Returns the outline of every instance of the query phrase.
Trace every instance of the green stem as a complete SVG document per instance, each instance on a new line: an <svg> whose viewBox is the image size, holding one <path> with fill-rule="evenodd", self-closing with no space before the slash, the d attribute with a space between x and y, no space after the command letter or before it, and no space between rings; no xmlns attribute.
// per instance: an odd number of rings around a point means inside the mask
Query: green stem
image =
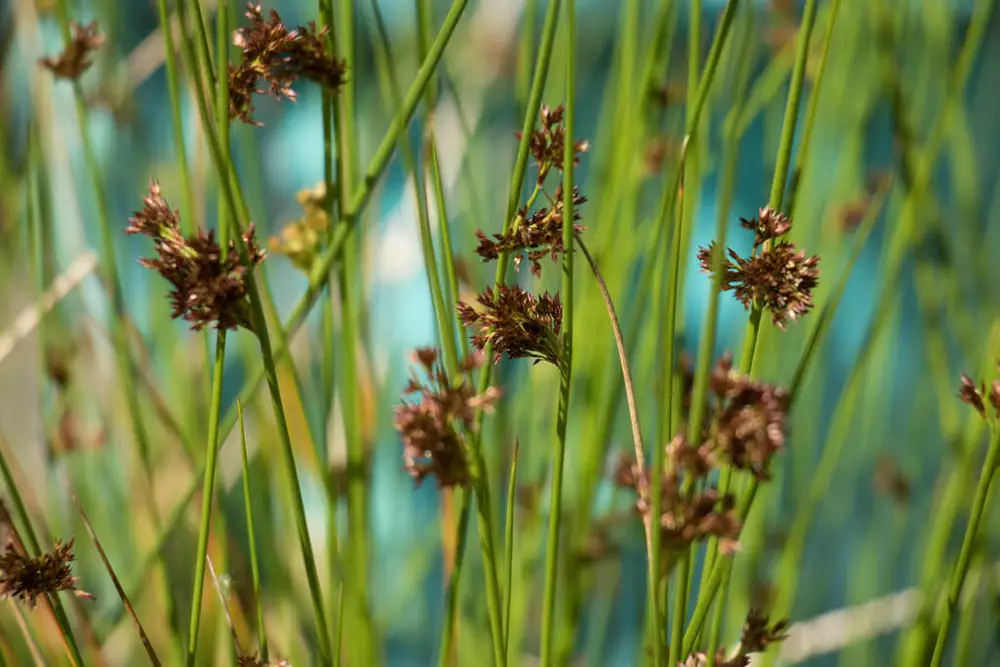
<svg viewBox="0 0 1000 667"><path fill-rule="evenodd" d="M254 523L251 486L247 453L246 439L243 421L242 403L237 401L237 410L240 429L241 453L241 459L243 478L243 491L245 511L246 515L253 590L257 617L258 649L260 659L263 663L268 663L268 648L266 630L264 620L259 568L256 544L257 542Z"/></svg>
<svg viewBox="0 0 1000 667"><path fill-rule="evenodd" d="M560 359L560 390L553 458L552 482L545 567L542 620L541 649L541 667L551 667L557 584L559 573L560 524L562 515L562 493L572 373L574 276L574 208L575 114L575 51L576 45L575 0L565 0L566 91L564 117L565 136L563 164L562 277L561 301L563 306L562 323L562 351Z"/></svg>
<svg viewBox="0 0 1000 667"><path fill-rule="evenodd" d="M953 571L947 599L945 605L931 661L929 667L940 667L943 660L951 625L970 565L980 524L986 509L986 503L993 477L1000 459L1000 424L994 423L992 437L983 467L978 481L969 519L963 539L958 561Z"/></svg>
<svg viewBox="0 0 1000 667"><path fill-rule="evenodd" d="M200 620L213 500L214 486L218 456L219 419L223 384L226 332L220 331L217 338L213 376L208 432L206 443L206 461L203 478L202 505L196 556L186 662L189 667L195 665L200 627Z"/></svg>
<svg viewBox="0 0 1000 667"><path fill-rule="evenodd" d="M370 665L378 662L368 589L370 552L368 487L365 472L365 444L360 422L361 408L358 392L359 376L357 359L360 331L358 294L354 288L357 275L357 244L353 221L345 219L334 230L343 233L344 258L335 271L342 316L341 355L343 368L340 390L347 455L347 539L345 559L348 572L345 576L347 603L350 609L348 630L358 638L348 644L352 664ZM349 76L338 97L338 112L335 118L338 146L337 178L341 204L346 203L357 179L359 155L355 117L355 76ZM354 2L339 2L337 39L340 55L344 59L349 72L353 73L356 67ZM396 116L396 122L402 124L402 112Z"/></svg>

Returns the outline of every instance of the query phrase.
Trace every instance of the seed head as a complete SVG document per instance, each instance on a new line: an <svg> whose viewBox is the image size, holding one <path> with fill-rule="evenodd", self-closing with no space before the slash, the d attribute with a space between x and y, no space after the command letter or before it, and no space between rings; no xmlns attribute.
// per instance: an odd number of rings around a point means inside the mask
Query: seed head
<svg viewBox="0 0 1000 667"><path fill-rule="evenodd" d="M818 284L818 256L806 257L804 251L797 250L794 244L784 241L746 260L730 249L728 258L723 259L723 269L722 290L733 290L737 299L748 309L757 304L769 310L774 324L782 329L786 329L789 321L793 321L808 313L813 307L812 291ZM698 257L704 272L712 273L712 258L715 248L714 242L707 247L699 250Z"/></svg>
<svg viewBox="0 0 1000 667"><path fill-rule="evenodd" d="M546 105L542 105L540 115L540 128L533 131L529 138L529 147L538 169L538 178L537 182L539 186L543 184L549 172L553 167L561 171L564 164L565 138L565 128L563 124L565 106L561 105L552 110ZM584 140L574 141L574 164L579 164L579 154L586 152L589 148L589 142ZM516 131L515 136L521 140L521 133Z"/></svg>
<svg viewBox="0 0 1000 667"><path fill-rule="evenodd" d="M777 239L787 233L791 227L791 220L785 215L768 207L759 210L759 217L749 220L740 217L740 223L742 227L755 232L754 249L758 248L766 242Z"/></svg>
<svg viewBox="0 0 1000 667"><path fill-rule="evenodd" d="M269 20L264 20L260 4L249 3L246 15L251 24L236 31L234 44L243 50L241 64L230 67L229 83L230 95L230 119L238 119L248 124L261 125L250 116L253 112L252 96L269 92L279 99L285 98L295 102L297 93L290 87L300 78L309 79L333 91L344 85L346 69L345 61L338 60L329 52L327 38L328 26L318 31L313 21L306 27L291 29L284 25L277 11L271 10ZM268 82L268 90L256 89L260 78Z"/></svg>
<svg viewBox="0 0 1000 667"><path fill-rule="evenodd" d="M478 409L490 409L500 395L500 390L492 387L482 394L476 393L467 375L482 363L480 355L473 355L467 358L462 368L463 376L457 385L448 375L439 359L437 350L432 348L418 348L412 357L421 370L423 378L414 373L404 391L404 395L419 395L419 402L402 402L395 410L395 428L403 437L405 467L418 485L429 475L436 477L440 487L464 486L470 481L471 476L464 435L474 429L475 414Z"/></svg>
<svg viewBox="0 0 1000 667"><path fill-rule="evenodd" d="M482 310L478 310L463 302L458 303L459 317L466 326L478 326L478 331L472 338L473 345L481 351L491 344L494 352L493 362L498 363L503 353L507 354L509 359L522 358L534 358L536 364L540 361L547 361L559 367L561 343L559 338L562 316L562 307L558 296L544 293L538 298L518 286L500 285L496 293L490 286L476 298Z"/></svg>
<svg viewBox="0 0 1000 667"><path fill-rule="evenodd" d="M988 390L984 382L977 386L968 375L964 374L961 377L961 386L958 393L960 400L974 407L983 418L987 418L986 401L992 406L996 415L1000 417L1000 381L993 380ZM1000 364L997 369L1000 370Z"/></svg>
<svg viewBox="0 0 1000 667"><path fill-rule="evenodd" d="M73 577L70 564L75 558L72 538L65 544L57 541L53 551L41 554L37 559L28 557L15 547L13 541L8 542L3 553L0 557L0 599L16 598L32 609L36 606L38 597L63 591L71 591L79 597L86 599L94 599L92 595L76 588L77 578Z"/></svg>
<svg viewBox="0 0 1000 667"><path fill-rule="evenodd" d="M748 309L756 305L770 310L773 324L784 330L789 323L808 313L813 307L812 291L818 284L818 256L807 256L792 243L782 241L745 259L729 248L727 257L722 257L722 290L733 290L737 299ZM781 238L791 227L791 220L786 216L769 208L760 209L759 217L752 220L741 219L741 227L755 231L754 249ZM698 258L704 272L712 274L715 242L699 249Z"/></svg>
<svg viewBox="0 0 1000 667"><path fill-rule="evenodd" d="M99 23L95 20L82 27L74 21L70 26L72 33L71 39L62 52L55 57L44 57L39 61L42 66L51 71L56 78L76 80L92 65L92 55L101 47L105 40L105 36L99 32Z"/></svg>
<svg viewBox="0 0 1000 667"><path fill-rule="evenodd" d="M266 253L257 245L253 224L241 238L247 247L247 259L242 259L234 241L230 241L224 254L214 236L214 231L200 232L186 238L181 234L178 215L162 196L160 186L155 182L150 185L149 195L143 198L144 207L130 218L126 233L145 235L153 239L157 257L153 259L139 259L140 264L159 273L171 283L172 317L187 320L196 331L212 323L219 331L241 327L252 329L248 291L249 272L264 259Z"/></svg>
<svg viewBox="0 0 1000 667"><path fill-rule="evenodd" d="M530 215L523 209L519 214L519 224L514 225L506 234L494 234L492 240L480 231L475 232L480 242L476 251L485 262L495 260L503 253L517 253L514 257L515 270L519 268L525 250L531 265L531 273L537 277L541 276L541 265L539 260L550 254L553 261L557 261L564 250L562 233L563 215L563 191L561 183L557 188L553 201L552 208L542 208ZM574 185L573 197L574 205L573 217L575 221L582 219L576 207L586 202L587 198L579 194L579 189ZM584 227L580 225L574 224L575 233L583 233Z"/></svg>

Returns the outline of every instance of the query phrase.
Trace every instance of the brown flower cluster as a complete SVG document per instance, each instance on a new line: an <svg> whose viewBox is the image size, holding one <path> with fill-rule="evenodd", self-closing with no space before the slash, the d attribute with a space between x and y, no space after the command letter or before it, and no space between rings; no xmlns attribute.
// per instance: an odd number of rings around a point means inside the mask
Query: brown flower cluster
<svg viewBox="0 0 1000 667"><path fill-rule="evenodd" d="M402 435L405 466L418 485L429 475L435 476L440 487L464 486L472 480L464 433L470 433L474 427L475 412L479 409L490 409L500 395L500 389L490 387L484 394L477 394L467 374L481 365L481 355L469 355L463 363L463 378L457 384L449 377L438 357L438 350L431 348L418 348L413 356L423 372L426 380L421 380L414 373L404 391L404 395L419 395L419 402L404 402L395 408L395 428Z"/></svg>
<svg viewBox="0 0 1000 667"><path fill-rule="evenodd" d="M662 480L662 512L660 523L665 550L674 550L713 536L719 538L722 551L731 552L736 549L741 527L735 508L735 496L710 487L708 481L714 471L724 463L749 473L761 481L769 479L770 461L784 445L788 396L782 389L757 381L733 371L731 355L726 355L718 361L709 378L709 393L705 407L706 423L696 444L680 433L666 446L667 467ZM637 493L636 509L644 516L651 510L649 472L639 473L637 466L625 458L619 466L616 477L619 484L633 488ZM684 387L684 411L690 411L694 377L689 365L681 370Z"/></svg>
<svg viewBox="0 0 1000 667"><path fill-rule="evenodd" d="M818 256L808 256L789 241L778 241L774 246L763 248L759 254L755 252L748 258L743 258L730 248L722 261L722 290L733 290L737 299L748 309L756 305L768 309L776 326L784 330L789 323L808 313L813 307L812 291L818 284ZM777 240L790 229L791 221L787 216L766 208L760 211L760 217L751 220L741 219L742 226L755 232L754 249ZM708 247L699 249L698 258L704 272L712 273L712 263L716 248L714 241Z"/></svg>
<svg viewBox="0 0 1000 667"><path fill-rule="evenodd" d="M538 182L539 188L544 182L549 172L553 167L562 171L565 154L565 128L563 122L565 107L561 105L551 110L547 105L543 105L540 112L540 128L533 131L529 138L529 147L538 169ZM589 148L589 143L585 140L574 141L574 151L577 155L586 152ZM515 136L520 140L522 136L521 132L515 132ZM574 157L574 164L579 164L579 157Z"/></svg>
<svg viewBox="0 0 1000 667"><path fill-rule="evenodd" d="M79 597L86 599L94 599L92 595L76 588L78 579L72 576L71 562L75 560L72 538L65 545L57 541L53 551L41 554L38 558L31 558L22 553L15 545L13 541L8 542L3 553L0 557L0 599L15 598L32 608L36 606L38 597L63 591L71 591Z"/></svg>
<svg viewBox="0 0 1000 667"><path fill-rule="evenodd" d="M160 186L155 182L150 185L149 195L143 198L144 207L129 219L130 225L125 231L129 234L143 234L154 240L157 259L139 259L140 264L159 273L172 284L171 299L173 307L172 317L187 320L196 331L212 323L219 330L242 328L252 329L248 289L251 269L264 259L265 253L257 244L252 223L242 238L247 248L246 260L242 258L234 241L230 241L225 253L214 237L214 231L200 232L187 238L181 234L177 210L171 209L161 193Z"/></svg>
<svg viewBox="0 0 1000 667"><path fill-rule="evenodd" d="M751 661L750 655L765 652L770 646L787 638L787 632L789 625L788 620L783 620L770 624L769 617L752 608L747 617L742 631L740 644L734 654L730 657L726 658L727 650L723 647L718 648L715 663L717 667L747 667ZM700 652L689 655L678 667L702 667L708 663L708 657L705 653Z"/></svg>
<svg viewBox="0 0 1000 667"><path fill-rule="evenodd" d="M749 472L760 481L768 481L770 460L784 446L787 412L790 406L790 399L785 389L754 380L733 370L732 355L727 354L718 360L709 377L709 393L704 413L707 417L701 434L702 446L738 469ZM693 368L686 366L681 369L684 386L684 408L689 409L692 399L694 380Z"/></svg>
<svg viewBox="0 0 1000 667"><path fill-rule="evenodd" d="M661 486L662 496L662 512L659 523L662 548L669 552L675 552L693 543L716 537L723 553L731 553L736 550L742 525L735 510L735 496L731 493L722 493L715 488L698 489L696 484L684 483L685 473L698 480L704 480L715 467L711 451L707 446L693 447L681 436L677 436L666 448L669 465L663 475ZM636 510L645 517L652 509L649 493L652 486L648 471L639 472L638 465L627 456L622 456L616 474L616 480L620 485L635 488L637 495Z"/></svg>
<svg viewBox="0 0 1000 667"><path fill-rule="evenodd" d="M249 3L246 15L250 22L250 26L236 30L234 44L242 49L242 62L237 66L230 66L229 86L230 92L230 119L238 119L248 124L261 125L251 117L253 111L252 98L254 94L265 94L269 92L278 98L297 99L291 85L301 78L311 80L329 89L337 89L344 83L346 74L345 61L339 60L330 52L327 40L328 27L318 31L313 21L306 27L290 29L283 23L278 12L272 9L268 21L263 18L261 5ZM268 82L270 90L261 90L256 87L260 78Z"/></svg>
<svg viewBox="0 0 1000 667"><path fill-rule="evenodd" d="M554 262L558 260L564 249L562 232L563 218L563 189L561 183L556 190L551 209L542 207L530 215L526 209L522 209L519 213L517 221L507 233L493 235L492 240L480 231L475 232L480 242L475 252L486 261L496 260L503 253L514 254L515 271L519 269L525 250L531 265L531 273L537 277L541 275L540 260L549 254ZM573 197L574 205L573 217L575 221L582 219L576 207L586 202L587 198L579 194L579 189L574 187ZM584 232L584 226L574 224L575 233Z"/></svg>
<svg viewBox="0 0 1000 667"><path fill-rule="evenodd" d="M70 41L65 47L64 51L55 57L45 57L39 60L41 65L52 72L55 77L64 79L77 80L92 64L92 55L104 44L105 36L99 32L99 23L95 20L85 26L81 26L75 22L71 23L72 36Z"/></svg>
<svg viewBox="0 0 1000 667"><path fill-rule="evenodd" d="M517 286L501 284L495 290L491 286L477 296L478 308L461 301L457 304L460 319L465 325L479 327L471 342L481 351L491 345L495 364L506 353L509 359L528 358L560 366L562 343L559 336L562 323L562 306L558 296L547 293L536 296ZM558 186L550 208L541 208L533 213L528 213L552 167L562 171L566 144L563 105L552 110L544 105L541 110L540 129L534 130L529 138L529 145L539 171L535 190L527 205L521 208L509 230L490 239L481 232L476 232L480 242L476 252L486 261L497 260L501 255L514 254L515 269L519 268L525 250L532 267L532 274L540 278L542 258L549 254L556 261L566 250L563 244L564 194L562 185ZM588 201L575 185L572 192L574 232L581 233L584 227L574 224L581 218L576 207ZM576 155L589 149L587 141L576 141L574 163L580 162Z"/></svg>
<svg viewBox="0 0 1000 667"><path fill-rule="evenodd" d="M534 358L536 364L540 361L547 361L558 367L560 362L561 341L559 336L562 320L562 308L558 295L551 295L547 292L537 297L518 286L501 285L495 292L491 286L482 292L477 298L481 311L461 301L458 305L459 318L467 326L475 326L479 328L472 340L473 345L480 350L492 345L494 363L498 362L505 352L509 359L522 358Z"/></svg>
<svg viewBox="0 0 1000 667"><path fill-rule="evenodd" d="M961 400L975 408L983 418L988 418L986 403L988 402L998 417L1000 417L1000 380L994 380L988 390L984 382L977 386L973 380L967 375L963 374L961 378L961 385L958 395ZM999 363L997 369L1000 370Z"/></svg>

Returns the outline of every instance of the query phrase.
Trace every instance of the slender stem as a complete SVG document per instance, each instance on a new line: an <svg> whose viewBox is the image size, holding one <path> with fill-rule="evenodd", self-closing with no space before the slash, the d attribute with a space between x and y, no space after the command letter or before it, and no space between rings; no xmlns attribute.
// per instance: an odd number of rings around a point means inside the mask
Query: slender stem
<svg viewBox="0 0 1000 667"><path fill-rule="evenodd" d="M226 332L220 330L217 339L212 385L208 432L206 442L206 461L203 478L202 505L196 556L186 661L187 667L192 667L195 663L197 653L207 554L213 502L213 496L218 456L219 419L223 384Z"/></svg>
<svg viewBox="0 0 1000 667"><path fill-rule="evenodd" d="M530 136L538 115L547 78L559 15L559 0L550 0L542 33L542 40L537 59L529 98L522 125L522 133L511 181L507 210L504 220L505 233L514 222L524 182L530 148ZM480 536L480 544L484 559L488 609L494 634L500 637L502 651L497 662L498 666L506 665L506 643L503 637L502 615L499 608L501 604L493 547L493 532L489 492L478 437L473 437L471 445L474 467L477 472L475 479L475 497L477 504L477 520ZM504 252L499 258L494 282L497 286L503 282L510 255ZM490 364L486 364L481 371L478 384L479 393L484 392L489 385L492 368ZM459 543L464 543L468 522L459 522ZM479 409L474 429L476 433L480 432L484 413ZM484 358L489 359L492 355L492 344L484 350ZM466 494L462 503L472 503L472 494ZM458 579L454 580L457 595ZM461 512L465 515L466 509L463 504ZM433 46L429 58L433 56Z"/></svg>
<svg viewBox="0 0 1000 667"><path fill-rule="evenodd" d="M638 411L631 372L622 334L611 295L595 261L579 234L575 234L576 241L594 275L600 289L609 318L615 341L625 388L627 404L629 413L632 436L637 465L641 470L645 470L645 458Z"/></svg>
<svg viewBox="0 0 1000 667"><path fill-rule="evenodd" d="M438 667L446 667L451 661L457 608L459 584L464 565L469 522L471 515L473 491L465 489L457 524L458 526L454 560L446 594L445 609L445 618L439 643Z"/></svg>
<svg viewBox="0 0 1000 667"><path fill-rule="evenodd" d="M289 341L303 325L311 309L326 286L329 272L340 258L346 232L343 225L338 225L332 240L310 274L309 283L303 295L294 306L280 333L278 346L273 350L273 359L284 359L287 355ZM405 127L397 118L390 127L369 164L365 177L356 187L351 200L340 215L342 221L351 225L372 194L375 184L388 165L396 140ZM469 0L455 0L428 54L406 96L403 104L408 122L419 102L431 73L439 61ZM243 402L250 402L265 375L265 369L258 368L245 382L238 395ZM236 409L234 405L221 420L220 438L223 442L236 425L237 420ZM167 525L176 525L182 513L183 501ZM197 481L185 491L184 498L191 499L197 490ZM154 557L138 570L143 573L156 562ZM227 190L223 187L223 195L227 197Z"/></svg>
<svg viewBox="0 0 1000 667"><path fill-rule="evenodd" d="M665 436L671 439L673 432L674 395L675 383L673 379L677 312L679 303L681 253L684 238L685 208L684 181L687 164L686 158L691 139L689 135L682 146L680 164L681 181L678 193L676 219L672 236L670 289L667 298L667 320L664 335L666 346L663 380L666 384L665 401L662 408L667 426ZM680 638L683 632L687 608L688 581L690 576L691 547L681 554L676 582L675 599L668 664L675 665L680 661ZM662 482L664 451L663 443L657 443L655 451L654 470L651 474L654 486L651 502L651 516L647 526L654 521L657 528L651 535L649 553L649 574L654 584L658 584L660 571L659 532L662 510ZM657 585L650 587L656 616L658 618Z"/></svg>
<svg viewBox="0 0 1000 667"><path fill-rule="evenodd" d="M257 550L251 487L246 440L243 419L242 403L237 399L237 411L240 430L242 472L243 476L243 491L245 512L246 516L253 591L257 617L258 649L260 660L264 663L268 663L268 647L266 630L263 613L263 608Z"/></svg>
<svg viewBox="0 0 1000 667"><path fill-rule="evenodd" d="M575 111L575 49L576 45L575 0L565 0L566 94L564 112L565 137L563 163L563 203L562 236L563 245L561 301L563 306L562 323L562 348L560 358L560 390L553 457L552 481L544 582L541 642L541 666L546 667L552 666L552 657L557 584L559 575L559 556L560 526L562 515L562 493L572 372L574 293L574 211Z"/></svg>
<svg viewBox="0 0 1000 667"><path fill-rule="evenodd" d="M297 471L279 386L271 344L256 275L250 273L248 283L252 328L259 342L274 415L276 419L285 477L291 495L294 515L315 618L321 663L330 664L330 644L318 575L308 529ZM210 155L217 173L230 222L239 230L241 213L246 218L245 205L241 195L238 201L243 205L238 207L237 200L238 185L232 177L234 168L221 144L213 121L203 97L199 93L197 105L208 141ZM182 30L182 49L186 64L196 82L196 89L201 91L202 85L191 39L186 30ZM246 259L246 246L240 243L240 255ZM284 344L283 334L279 331L277 335ZM194 656L189 653L189 662ZM183 27L184 16L180 20Z"/></svg>
<svg viewBox="0 0 1000 667"><path fill-rule="evenodd" d="M340 394L343 405L343 423L347 454L347 539L345 559L348 572L345 578L348 605L351 609L348 619L349 631L358 638L348 644L352 664L375 664L378 654L373 630L368 588L370 554L368 485L365 478L365 445L360 421L361 407L357 390L359 374L357 358L360 332L358 295L355 288L357 238L352 223L344 219L336 228L337 232L344 231L344 258L335 271L342 316L341 353L342 368ZM341 202L346 203L357 179L359 155L355 123L355 76L350 76L339 94L336 121L338 148L337 177ZM337 37L340 57L344 58L349 73L356 69L354 2L339 2L338 6ZM402 123L403 111L396 116L396 123Z"/></svg>
<svg viewBox="0 0 1000 667"><path fill-rule="evenodd" d="M785 110L781 135L768 205L773 211L780 211L782 207L793 147L802 90L808 60L811 35L815 24L817 0L806 0L801 26L798 32L797 50L792 72L790 87ZM750 316L750 324L747 330L740 364L741 372L747 374L752 371L756 347L758 341L763 307L754 303Z"/></svg>
<svg viewBox="0 0 1000 667"><path fill-rule="evenodd" d="M968 573L980 524L985 511L991 483L1000 460L1000 424L994 423L992 437L983 467L978 481L969 519L963 539L958 561L953 571L950 586L931 661L929 667L941 667L954 614Z"/></svg>
<svg viewBox="0 0 1000 667"><path fill-rule="evenodd" d="M166 0L157 0L159 19L163 36L165 65L170 103L177 164L181 175L182 192L181 203L181 229L186 234L192 233L195 228L194 197L190 169L188 162L182 115L182 105L179 87L179 73L177 67L173 32L170 28L170 17Z"/></svg>
<svg viewBox="0 0 1000 667"><path fill-rule="evenodd" d="M336 388L335 353L336 337L332 296L334 282L331 277L322 306L322 358L320 399L321 405L318 433L315 439L317 460L327 496L327 546L329 557L330 605L332 614L338 604L332 586L338 579L338 565L341 561L339 543L337 510L338 499L329 464L328 426L333 408ZM340 208L339 188L336 183L341 157L339 150L335 162L334 153L334 142L340 131L339 109L333 92L323 89L321 112L323 132L323 153L325 210L328 222L327 241L333 233L332 222ZM331 53L337 53L336 32L334 24L332 0L318 0L320 25L328 29L328 46ZM340 656L336 649L333 658L336 664Z"/></svg>
<svg viewBox="0 0 1000 667"><path fill-rule="evenodd" d="M510 623L513 588L514 537L516 504L517 480L517 468L519 449L519 441L515 441L512 457L509 476L506 509L505 536L504 540L506 577L504 608L505 617L504 621L505 655L509 661L510 655Z"/></svg>

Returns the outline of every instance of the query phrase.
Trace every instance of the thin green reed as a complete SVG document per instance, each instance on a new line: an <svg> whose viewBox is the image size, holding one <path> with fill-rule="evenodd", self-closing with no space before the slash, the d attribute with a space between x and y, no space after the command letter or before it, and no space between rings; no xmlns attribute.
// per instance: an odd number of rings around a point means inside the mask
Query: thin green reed
<svg viewBox="0 0 1000 667"><path fill-rule="evenodd" d="M162 29L164 44L164 58L168 92L171 109L171 118L177 164L181 177L181 201L180 208L182 233L189 234L195 230L195 207L191 173L188 160L182 115L182 105L173 31L168 29ZM168 9L167 0L157 0L158 17L161 26L170 26L170 14Z"/></svg>
<svg viewBox="0 0 1000 667"><path fill-rule="evenodd" d="M675 404L673 372L674 362L677 312L679 308L680 258L684 235L683 228L685 217L684 172L687 166L685 159L691 136L687 135L682 151L680 171L681 175L671 247L667 319L663 337L667 341L664 359L665 376L662 380L666 383L664 403L661 408L666 425L665 432L669 438L673 430L672 418ZM651 472L651 516L656 518L656 530L652 531L648 559L650 564L648 583L652 614L658 625L660 603L658 599L659 592L661 531L659 518L662 514L662 490L665 449L663 443L656 443L654 447L653 468ZM681 644L686 614L691 562L691 549L682 553L678 565L668 664L675 665L681 660ZM655 644L654 651L661 652L660 644ZM651 519L646 525L654 525ZM658 628L654 638L660 633Z"/></svg>
<svg viewBox="0 0 1000 667"><path fill-rule="evenodd" d="M499 643L499 654L495 656L496 666L506 666L507 650L503 632L504 625L496 562L490 493L478 436L471 438L476 475L474 481L480 543L484 561L488 610L495 652ZM530 137L540 109L559 16L559 0L550 0L542 33L542 40L538 55L513 173L503 231L507 232L513 223L520 200L530 151ZM495 285L502 285L509 260L509 253L500 253L495 276ZM478 393L483 393L489 385L492 365L487 362L481 370L478 385ZM457 544L464 544L468 527L468 520L459 522ZM473 495L468 493L463 496L463 504L459 515L466 518L470 513L465 506L473 501ZM474 428L477 434L481 431L483 412L479 410ZM483 349L484 359L492 358L492 344ZM457 596L458 580L453 581Z"/></svg>
<svg viewBox="0 0 1000 667"><path fill-rule="evenodd" d="M205 576L214 500L214 490L219 448L219 419L221 408L227 334L223 329L217 332L209 411L209 420L205 454L205 467L202 492L202 504L196 553L186 656L186 664L190 667L195 664L198 648ZM231 222L225 204L220 197L218 228L219 243L221 248L227 247L231 234ZM228 103L224 107L217 103L216 122L225 130L220 136L224 158L229 159ZM217 20L221 24L219 30L224 33L228 17L228 0L221 0ZM219 51L219 61L228 67L227 51ZM218 99L228 102L228 88L226 88L224 97L220 94ZM226 179L226 174L220 174L219 179ZM222 83L226 86L228 75Z"/></svg>
<svg viewBox="0 0 1000 667"><path fill-rule="evenodd" d="M736 172L742 136L738 127L735 114L730 114L724 130L726 134L715 235L717 251L712 258L712 284L699 347L695 379L707 376L717 341L718 313L723 275L721 267L728 229L729 214L735 188ZM734 45L733 53L738 53L731 109L740 109L746 94L755 53L754 42L755 11L744 11L745 18L738 45ZM709 635L709 645L708 667L715 667L717 653L713 649L720 644L730 569L722 583L720 598L715 608L715 614ZM703 565L702 589L704 582L704 573L711 568L718 549L717 540L710 540ZM693 408L700 414L699 423L703 418L703 405L700 401ZM695 396L701 396L704 389L696 384L693 391Z"/></svg>
<svg viewBox="0 0 1000 667"><path fill-rule="evenodd" d="M962 542L958 560L953 570L942 614L938 621L939 629L929 667L940 667L943 661L952 622L968 573L980 524L986 512L987 500L1000 457L1000 424L994 416L990 420L991 439L976 487L968 521ZM995 350L990 350L991 357L995 356Z"/></svg>
<svg viewBox="0 0 1000 667"><path fill-rule="evenodd" d="M445 368L450 377L458 378L459 360L453 326L452 313L455 309L446 302L442 288L430 224L427 195L427 184L417 162L413 145L407 132L400 139L405 166L414 182L414 189L416 200L418 232L437 329L444 356ZM378 34L376 63L380 76L385 82L390 102L397 115L402 111L398 82L393 67L394 59L387 31L378 4L373 0L372 9Z"/></svg>
<svg viewBox="0 0 1000 667"><path fill-rule="evenodd" d="M326 285L328 273L338 259L344 236L343 229L338 227L330 244L325 250L310 275L309 284L304 294L295 305L281 333L281 340L273 355L275 359L284 359L288 351L288 341L302 326L309 312ZM415 110L430 76L439 61L467 5L467 0L455 0L429 52L404 100L407 123ZM341 215L342 220L352 221L367 202L377 181L388 165L396 139L406 126L396 120L389 128L370 163L363 181L356 187L351 200ZM155 563L165 541L183 518L185 508L197 491L197 478L188 487L157 539L157 545L143 561L143 565L137 569L136 582L143 581ZM245 382L238 393L240 400L246 403L253 398L265 374L263 369L258 368ZM236 406L229 409L221 422L220 439L223 443L236 424ZM189 48L186 59L194 54ZM199 477L204 474L203 469L197 473ZM132 590L140 587L138 582Z"/></svg>
<svg viewBox="0 0 1000 667"><path fill-rule="evenodd" d="M563 306L562 321L562 346L560 358L560 387L556 426L556 438L553 449L551 499L546 554L542 617L541 656L541 667L549 667L552 663L557 583L559 576L559 551L562 511L563 482L572 372L574 285L574 162L576 158L575 129L576 24L575 19L575 0L564 0L565 16L564 22L566 58L566 85L564 119L565 134L563 163L562 278L560 297Z"/></svg>
<svg viewBox="0 0 1000 667"><path fill-rule="evenodd" d="M251 569L252 587L256 612L258 643L258 656L262 662L268 663L268 643L263 611L263 604L257 548L251 486L247 450L246 438L243 420L242 403L237 399L237 412L240 431L242 480L244 508L247 524L247 536Z"/></svg>
<svg viewBox="0 0 1000 667"><path fill-rule="evenodd" d="M347 543L345 547L345 603L351 611L348 621L348 631L358 639L349 643L351 663L366 665L377 659L378 653L369 600L369 560L370 538L368 534L369 510L367 483L364 473L365 448L360 419L358 352L360 326L355 277L359 275L357 268L357 236L352 233L353 220L344 219L334 228L334 233L345 230L345 246L343 260L336 269L336 280L341 312L340 354L342 367L340 390L343 423L347 452L347 469L352 471L347 480ZM355 120L356 59L354 2L339 2L335 28L338 56L344 59L348 76L338 96L334 123L337 145L336 178L338 189L338 212L343 218L351 190L355 186L360 158Z"/></svg>
<svg viewBox="0 0 1000 667"><path fill-rule="evenodd" d="M775 168L769 198L768 207L775 211L781 212L789 172L802 91L809 55L811 36L815 24L817 0L806 0L800 30L798 31L796 53L785 110ZM751 310L750 321L741 356L740 369L742 373L750 373L753 369L755 350L759 336L763 308L755 303Z"/></svg>
<svg viewBox="0 0 1000 667"><path fill-rule="evenodd" d="M334 588L337 580L343 581L343 575L338 576L338 567L342 560L339 547L338 500L329 463L329 423L334 404L336 383L335 358L336 337L332 296L335 282L330 278L322 305L321 363L320 416L314 442L318 467L327 497L327 552L329 564L329 613L338 617L338 625L342 620L337 609L344 596L334 596ZM327 242L333 234L332 222L340 209L339 189L337 185L338 162L343 156L333 148L339 134L339 111L334 93L325 89L322 92L321 114L323 131L323 180L324 210L327 216ZM338 52L332 0L318 0L319 26L328 30L327 46L334 55ZM333 658L335 664L339 664L340 652L335 647Z"/></svg>
<svg viewBox="0 0 1000 667"><path fill-rule="evenodd" d="M260 294L255 276L251 275L248 285L250 301L252 329L258 340L280 441L280 448L286 481L292 498L293 511L315 616L320 653L323 664L330 664L329 636L318 576L300 488L271 345ZM234 164L227 160L205 97L197 93L196 98L198 110L208 142L210 156L216 171L230 222L239 230L241 212L245 213L245 203L240 193L241 207L237 205L238 185L234 177ZM197 91L205 90L202 75L186 25L185 16L181 14L182 54ZM242 242L239 246L241 256L246 258L246 247ZM284 336L278 331L279 340L284 348ZM228 132L228 116L224 131Z"/></svg>
<svg viewBox="0 0 1000 667"><path fill-rule="evenodd" d="M793 69L768 207L776 211L780 211L789 170L802 87L809 50L810 37L815 22L816 0L807 0L798 37L796 58ZM741 358L740 371L746 375L752 371L755 351L763 312L762 305L754 304L751 310L750 318ZM688 426L700 428L701 410L707 390L708 363L701 359L699 368L695 378L695 390L692 398L693 416ZM678 651L689 652L688 636L693 641L689 625L688 632L681 633L675 632L673 643ZM730 465L723 470L719 485L724 494L731 487L733 472ZM682 574L689 573L690 549L681 557ZM710 605L715 591L706 598L702 589L699 593L698 606ZM678 604L685 602L676 613L685 614L687 598L678 593ZM743 496L742 501L757 491L753 484L753 489ZM721 245L716 255L721 255L723 251ZM726 562L723 567L731 567L731 562ZM699 431L689 431L689 437ZM710 551L710 559L714 561L714 554Z"/></svg>

